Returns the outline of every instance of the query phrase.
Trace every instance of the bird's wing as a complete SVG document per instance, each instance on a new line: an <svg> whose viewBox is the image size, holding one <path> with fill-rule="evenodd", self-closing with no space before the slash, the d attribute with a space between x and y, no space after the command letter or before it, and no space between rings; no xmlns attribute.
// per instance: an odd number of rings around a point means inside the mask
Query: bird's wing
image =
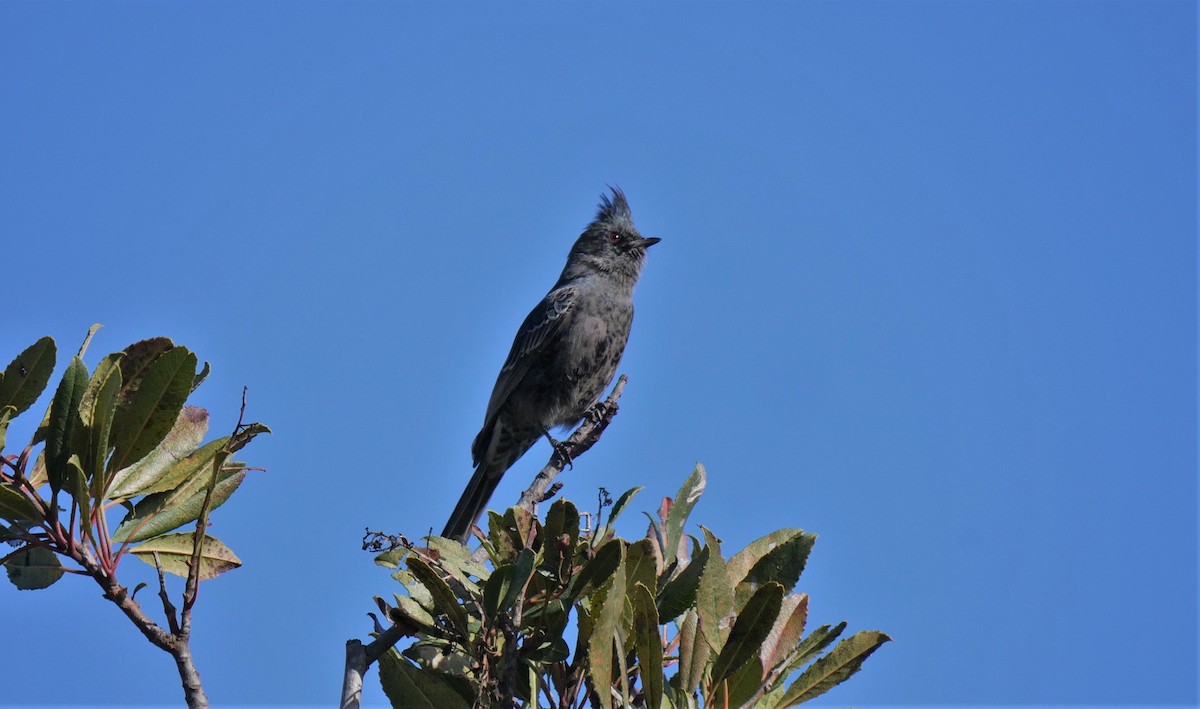
<svg viewBox="0 0 1200 709"><path fill-rule="evenodd" d="M487 410L484 429L489 428L500 408L528 372L530 367L547 343L553 341L571 318L576 301L577 292L575 286L566 286L550 291L527 316L518 331L509 354L498 376Z"/></svg>

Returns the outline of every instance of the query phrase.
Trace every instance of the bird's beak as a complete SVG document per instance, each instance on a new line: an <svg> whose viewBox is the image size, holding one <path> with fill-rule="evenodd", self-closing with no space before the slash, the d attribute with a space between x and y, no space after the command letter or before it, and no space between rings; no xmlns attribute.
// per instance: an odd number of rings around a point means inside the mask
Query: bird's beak
<svg viewBox="0 0 1200 709"><path fill-rule="evenodd" d="M633 241L632 246L643 248L643 249L656 244L662 240L658 237L639 237Z"/></svg>

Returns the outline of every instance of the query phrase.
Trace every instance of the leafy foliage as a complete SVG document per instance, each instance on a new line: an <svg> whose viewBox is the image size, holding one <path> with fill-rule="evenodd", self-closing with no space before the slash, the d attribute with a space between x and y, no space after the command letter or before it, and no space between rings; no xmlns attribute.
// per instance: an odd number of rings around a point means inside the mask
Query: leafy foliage
<svg viewBox="0 0 1200 709"><path fill-rule="evenodd" d="M457 543L432 536L425 547L408 544L379 555L376 562L391 569L405 590L393 602L375 599L388 618L416 640L401 652L394 648L381 660L380 679L393 706L574 707L646 706L651 708L762 707L781 709L821 695L857 671L869 655L890 638L879 631L858 632L822 655L847 625L823 626L804 636L809 596L791 592L804 568L816 536L795 528L767 534L727 560L711 530L701 528L703 540L683 534L689 514L705 488L705 471L699 464L683 485L674 503L668 498L651 521L646 538L632 542L616 537L613 523L640 488L621 496L606 520L591 534L580 526L581 515L571 502L559 499L548 509L544 524L519 507L490 516L490 529L479 552L490 564L478 563Z"/></svg>
<svg viewBox="0 0 1200 709"><path fill-rule="evenodd" d="M194 557L198 558L199 578L208 578L241 565L235 554L218 540L206 535L198 545L192 532L174 532L225 502L246 477L246 465L228 460L228 456L268 429L260 424L243 425L235 434L201 445L208 426L208 412L185 402L209 371L207 364L197 373L197 355L165 338L147 339L104 357L90 373L83 359L94 327L78 353L70 359L40 426L23 452L0 459L0 540L17 548L0 552L9 580L21 590L41 589L51 585L64 574L63 560L72 561L87 573L111 578L126 552L168 573L186 577ZM12 420L29 409L48 387L58 352L54 340L46 336L20 353L0 375L0 455ZM125 514L115 530L110 530L109 515L114 510Z"/></svg>

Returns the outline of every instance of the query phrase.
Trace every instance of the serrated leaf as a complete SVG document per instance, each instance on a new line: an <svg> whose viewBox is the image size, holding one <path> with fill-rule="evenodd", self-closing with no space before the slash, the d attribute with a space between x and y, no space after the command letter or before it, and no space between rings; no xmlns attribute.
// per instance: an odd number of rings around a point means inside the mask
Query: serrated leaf
<svg viewBox="0 0 1200 709"><path fill-rule="evenodd" d="M612 539L597 549L594 557L584 565L578 574L572 579L564 596L564 600L570 603L583 596L593 587L602 584L621 565L624 555L624 541L619 539Z"/></svg>
<svg viewBox="0 0 1200 709"><path fill-rule="evenodd" d="M816 629L800 642L788 656L786 674L804 666L821 652L841 634L847 625L845 620L835 626L823 625Z"/></svg>
<svg viewBox="0 0 1200 709"><path fill-rule="evenodd" d="M737 584L735 607L740 608L755 590L763 584L773 581L782 584L787 590L794 587L803 571L817 536L799 529L782 529L757 539L728 560L729 577Z"/></svg>
<svg viewBox="0 0 1200 709"><path fill-rule="evenodd" d="M472 704L440 673L421 669L413 665L393 649L386 652L379 662L379 674L382 687L393 707L403 707L407 709L471 709Z"/></svg>
<svg viewBox="0 0 1200 709"><path fill-rule="evenodd" d="M185 480L208 467L215 456L228 441L228 437L219 438L197 449L208 429L209 415L206 409L185 405L180 411L175 422L167 436L148 454L132 465L116 471L112 476L105 494L108 499L120 499L173 489Z"/></svg>
<svg viewBox="0 0 1200 709"><path fill-rule="evenodd" d="M719 685L749 661L757 656L762 644L769 634L777 619L785 592L783 585L772 582L763 586L750 598L742 612L738 614L730 633L715 661L712 670L712 681L714 685Z"/></svg>
<svg viewBox="0 0 1200 709"><path fill-rule="evenodd" d="M419 603L411 597L395 594L396 607L385 612L393 622L404 622L422 632L439 636L443 634L432 615Z"/></svg>
<svg viewBox="0 0 1200 709"><path fill-rule="evenodd" d="M612 683L613 671L613 648L625 602L626 591L623 558L618 558L618 565L592 596L589 603L593 624L587 639L588 653L587 657L588 671L596 691L605 697ZM623 555L623 549L618 545L617 550ZM618 538L612 542L621 542Z"/></svg>
<svg viewBox="0 0 1200 709"><path fill-rule="evenodd" d="M34 504L21 492L6 484L0 484L0 518L12 521L33 521L41 518Z"/></svg>
<svg viewBox="0 0 1200 709"><path fill-rule="evenodd" d="M783 598L778 619L762 646L760 658L763 669L763 680L778 665L782 663L796 646L803 633L807 618L808 594L794 594Z"/></svg>
<svg viewBox="0 0 1200 709"><path fill-rule="evenodd" d="M500 610L505 613L516 604L517 600L524 591L535 569L536 555L531 549L523 549L518 552L517 557L512 567L512 572L507 592L501 600Z"/></svg>
<svg viewBox="0 0 1200 709"><path fill-rule="evenodd" d="M710 551L707 547L703 547L694 556L685 568L664 584L658 599L658 607L660 619L669 620L674 619L695 605L696 596L702 574L707 563Z"/></svg>
<svg viewBox="0 0 1200 709"><path fill-rule="evenodd" d="M186 532L166 535L147 540L131 550L132 554L152 567L155 565L154 556L156 552L164 572L187 578L193 552L194 532ZM242 565L241 561L232 551L216 538L206 535L202 542L198 579L208 580Z"/></svg>
<svg viewBox="0 0 1200 709"><path fill-rule="evenodd" d="M695 692L703 676L703 671L708 662L711 652L700 628L700 617L696 611L688 610L679 621L679 670L677 676L680 689L690 697L694 697Z"/></svg>
<svg viewBox="0 0 1200 709"><path fill-rule="evenodd" d="M47 336L40 339L20 353L7 367L0 377L0 410L9 405L13 409L10 418L14 418L24 412L37 400L44 390L54 370L56 359L56 346L53 339Z"/></svg>
<svg viewBox="0 0 1200 709"><path fill-rule="evenodd" d="M111 448L111 427L121 386L121 376L118 363L121 354L107 356L98 364L84 392L80 407L80 419L88 434L88 445L82 465L97 498L102 494L104 466Z"/></svg>
<svg viewBox="0 0 1200 709"><path fill-rule="evenodd" d="M198 518L207 492L208 477L198 475L175 490L150 495L139 501L111 535L114 542L135 542L145 540L175 529ZM209 512L213 511L225 503L243 481L246 473L242 468L228 468L221 471L213 491Z"/></svg>
<svg viewBox="0 0 1200 709"><path fill-rule="evenodd" d="M633 644L638 663L646 705L650 709L661 709L664 687L662 642L659 629L659 622L654 595L642 582L635 582L631 596L633 615Z"/></svg>
<svg viewBox="0 0 1200 709"><path fill-rule="evenodd" d="M125 348L121 362L123 384L122 399L127 401L133 397L147 373L151 365L162 355L175 347L170 338L160 337L144 339Z"/></svg>
<svg viewBox="0 0 1200 709"><path fill-rule="evenodd" d="M666 542L664 546L664 556L670 556L676 554L686 521L695 505L706 487L706 474L703 464L697 463L693 471L685 481L676 496L668 514L665 525Z"/></svg>
<svg viewBox="0 0 1200 709"><path fill-rule="evenodd" d="M458 582L463 585L469 594L477 594L480 586L471 578L480 579L486 579L490 572L480 563L471 558L471 553L467 547L457 541L439 537L430 537L428 540L429 548L439 559L441 567Z"/></svg>
<svg viewBox="0 0 1200 709"><path fill-rule="evenodd" d="M782 707L794 706L818 696L844 681L860 669L867 658L884 643L890 641L890 637L880 631L863 631L843 640L827 655L817 660L791 684L780 703Z"/></svg>
<svg viewBox="0 0 1200 709"><path fill-rule="evenodd" d="M569 564L579 537L579 514L573 503L560 497L550 506L543 529L542 549L545 565L554 571L556 577L562 579L567 571L563 562Z"/></svg>
<svg viewBox="0 0 1200 709"><path fill-rule="evenodd" d="M78 356L72 358L57 389L51 405L46 440L46 465L48 480L52 490L57 492L64 486L67 476L67 464L72 453L71 444L77 429L80 425L79 407L88 382L87 368Z"/></svg>
<svg viewBox="0 0 1200 709"><path fill-rule="evenodd" d="M392 578L398 581L407 591L410 598L431 613L436 613L436 607L432 596L427 588L418 581L416 576L406 568L401 568L392 574Z"/></svg>
<svg viewBox="0 0 1200 709"><path fill-rule="evenodd" d="M408 554L410 550L402 545L398 547L381 552L374 558L375 564L388 568L397 568L399 564Z"/></svg>
<svg viewBox="0 0 1200 709"><path fill-rule="evenodd" d="M445 580L424 560L415 556L410 556L406 561L406 565L420 583L430 592L437 612L447 618L451 627L463 638L469 637L467 613Z"/></svg>
<svg viewBox="0 0 1200 709"><path fill-rule="evenodd" d="M113 421L112 442L114 449L108 468L114 471L129 467L154 450L171 431L189 393L195 376L197 357L184 347L174 347L163 352L144 367L134 372L135 379L131 380L126 373L131 358L128 349L121 363L123 382L122 396Z"/></svg>
<svg viewBox="0 0 1200 709"><path fill-rule="evenodd" d="M504 515L499 514L491 510L487 510L488 524L486 535L492 545L492 563L497 566L511 563L515 558L516 551L520 547L513 541L513 536L506 531L507 523Z"/></svg>
<svg viewBox="0 0 1200 709"><path fill-rule="evenodd" d="M652 543L647 539L641 539L628 545L626 552L626 574L628 581L627 586L632 593L638 583L645 585L654 595L657 591L657 562Z"/></svg>
<svg viewBox="0 0 1200 709"><path fill-rule="evenodd" d="M723 681L718 689L713 706L722 706L739 707L744 706L757 694L763 689L761 681L762 667L757 655L752 657Z"/></svg>
<svg viewBox="0 0 1200 709"><path fill-rule="evenodd" d="M495 619L500 612L503 599L507 596L512 577L513 569L513 564L506 564L496 568L485 583L482 590L483 609L488 619Z"/></svg>
<svg viewBox="0 0 1200 709"><path fill-rule="evenodd" d="M719 653L723 644L723 637L726 631L726 620L732 610L734 598L733 589L727 574L726 563L720 551L720 543L707 528L702 528L706 541L705 547L709 552L697 589L696 606L703 622L704 637L714 653Z"/></svg>
<svg viewBox="0 0 1200 709"><path fill-rule="evenodd" d="M36 590L47 588L61 578L64 572L56 554L42 547L27 546L13 553L4 563L9 580L20 590Z"/></svg>
<svg viewBox="0 0 1200 709"><path fill-rule="evenodd" d="M635 486L622 494L613 506L609 514L608 525L610 526L615 523L634 496L645 488L641 486Z"/></svg>

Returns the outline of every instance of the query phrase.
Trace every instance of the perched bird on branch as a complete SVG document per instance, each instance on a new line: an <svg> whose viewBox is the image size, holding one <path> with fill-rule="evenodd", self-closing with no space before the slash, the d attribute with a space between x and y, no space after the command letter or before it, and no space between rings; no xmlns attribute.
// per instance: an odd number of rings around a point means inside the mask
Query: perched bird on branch
<svg viewBox="0 0 1200 709"><path fill-rule="evenodd" d="M472 446L475 471L441 535L465 542L505 471L544 435L558 451L560 444L549 436L551 428L572 427L580 423L612 379L625 348L633 316L632 295L649 247L661 239L641 236L635 227L626 197L619 188L612 188L612 198L602 195L597 215L574 243L558 281L522 323L494 387L480 431Z"/></svg>

